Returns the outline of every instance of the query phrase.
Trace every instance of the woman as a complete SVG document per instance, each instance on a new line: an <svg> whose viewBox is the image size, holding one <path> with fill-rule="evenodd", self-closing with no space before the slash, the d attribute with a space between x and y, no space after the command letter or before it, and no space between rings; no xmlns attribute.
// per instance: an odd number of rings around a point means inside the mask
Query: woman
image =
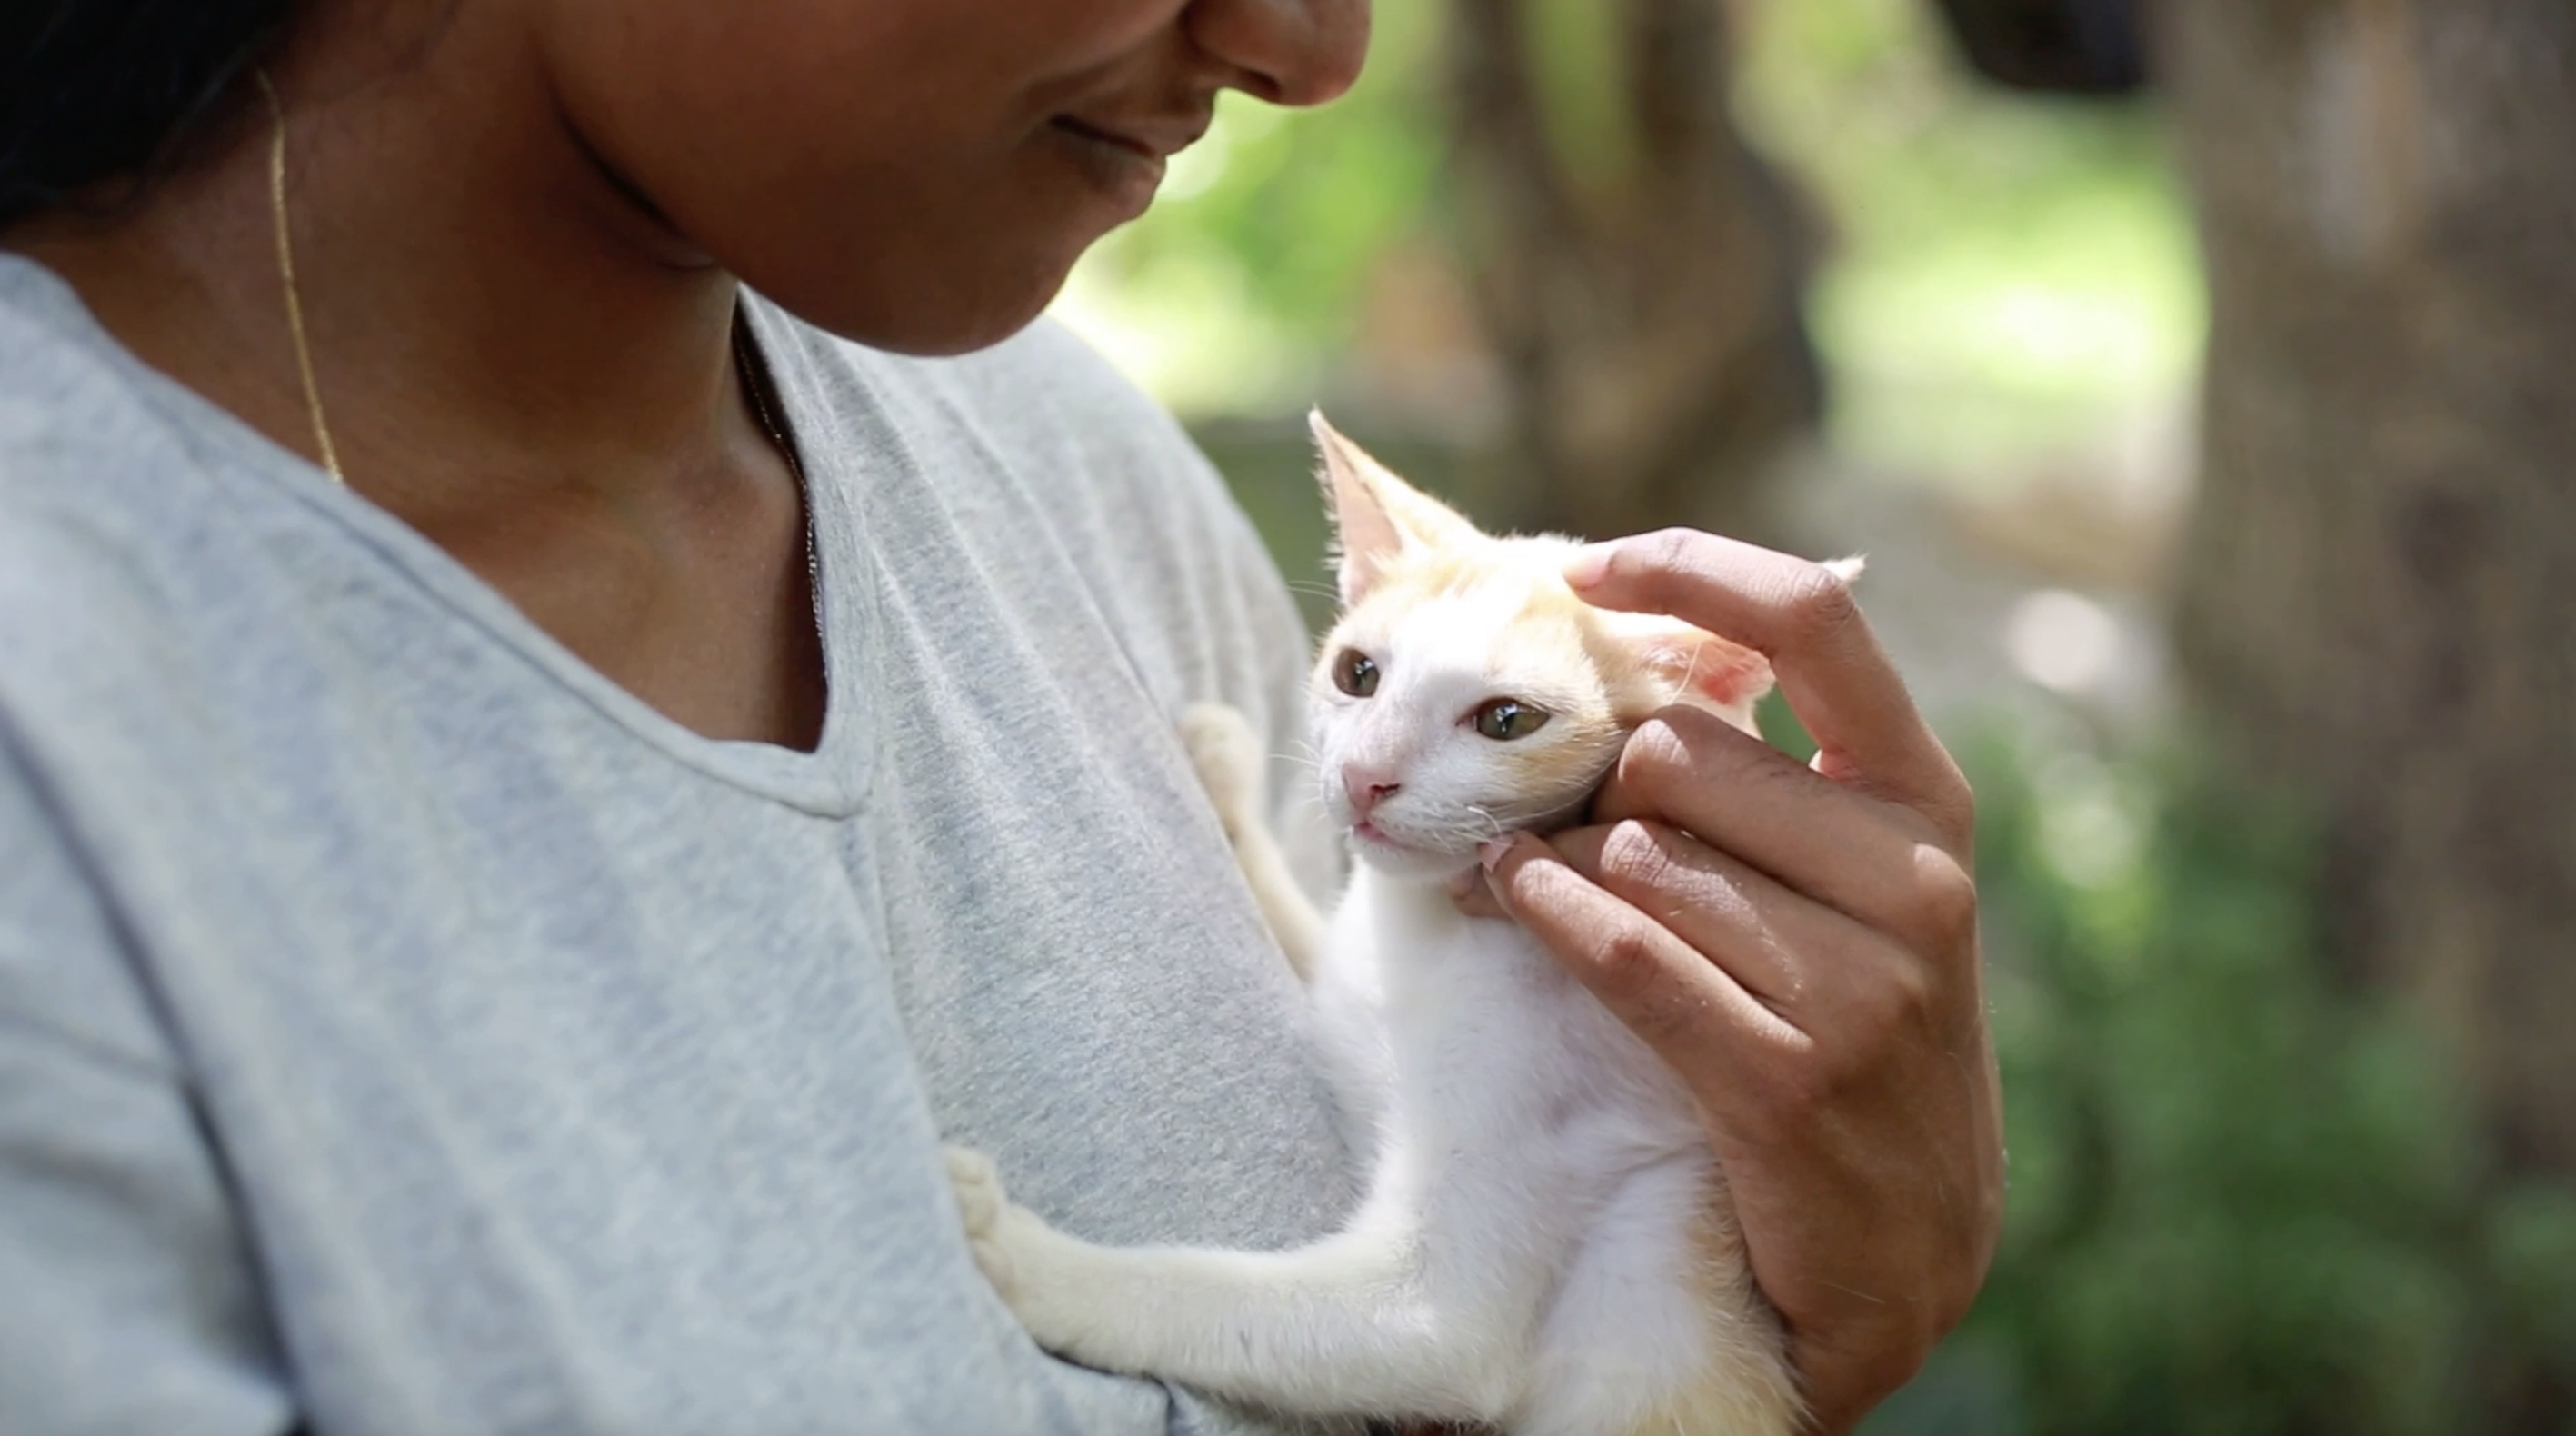
<svg viewBox="0 0 2576 1436"><path fill-rule="evenodd" d="M937 1155L942 1135L999 1152L1033 1206L1102 1239L1285 1243L1329 1227L1349 1192L1267 943L1169 731L1187 701L1229 700L1292 747L1302 644L1278 577L1177 428L1036 315L1086 244L1139 211L1224 87L1299 106L1347 87L1366 38L1362 0L45 0L0 19L0 1220L0 1428L11 1431L1118 1430L1239 1423L1176 1393L1047 1361L982 1287L957 1235ZM1601 601L1666 607L1766 647L1826 752L1815 774L1687 723L1642 734L1595 827L1500 855L1492 886L1703 1094L1757 1261L1828 1429L1841 1429L1908 1374L1974 1294L1997 1224L2001 1154L1977 983L1965 792L1840 590L1792 560L1680 533L1604 554Z"/></svg>

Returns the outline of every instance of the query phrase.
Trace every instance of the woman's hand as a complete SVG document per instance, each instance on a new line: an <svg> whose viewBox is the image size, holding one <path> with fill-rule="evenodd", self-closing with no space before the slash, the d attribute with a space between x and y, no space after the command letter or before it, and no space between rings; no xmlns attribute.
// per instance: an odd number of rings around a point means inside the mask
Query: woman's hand
<svg viewBox="0 0 2576 1436"><path fill-rule="evenodd" d="M1675 616L1766 653L1791 706L1821 748L1808 766L1696 709L1670 709L1635 734L1587 825L1543 841L1522 834L1487 851L1490 882L1502 904L1679 1073L1695 1095L1726 1175L1758 1283L1784 1319L1820 1432L1841 1432L1907 1379L1968 1308L1988 1269L2000 1226L2004 1187L1999 1088L1981 994L1972 862L1972 799L1959 770L1926 726L1838 576L1819 566L1711 535L1675 530L1586 550L1567 570L1579 593L1600 606Z"/></svg>

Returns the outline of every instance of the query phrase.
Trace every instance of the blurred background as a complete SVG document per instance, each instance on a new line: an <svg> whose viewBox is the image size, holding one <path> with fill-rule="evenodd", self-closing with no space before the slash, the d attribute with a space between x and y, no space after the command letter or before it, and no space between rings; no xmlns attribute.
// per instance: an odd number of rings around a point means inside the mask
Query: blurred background
<svg viewBox="0 0 2576 1436"><path fill-rule="evenodd" d="M1485 523L1609 535L1686 522L1817 555L1868 553L1863 601L1980 791L1989 983L2008 1090L2013 1204L2002 1254L1977 1310L1870 1435L2576 1433L2576 188L2576 8L2561 0L1378 0L1379 39L1357 92L1313 115L1235 104L1173 169L1157 209L1087 260L1058 311L1186 418L1323 618L1322 524L1300 417L1307 404Z"/></svg>

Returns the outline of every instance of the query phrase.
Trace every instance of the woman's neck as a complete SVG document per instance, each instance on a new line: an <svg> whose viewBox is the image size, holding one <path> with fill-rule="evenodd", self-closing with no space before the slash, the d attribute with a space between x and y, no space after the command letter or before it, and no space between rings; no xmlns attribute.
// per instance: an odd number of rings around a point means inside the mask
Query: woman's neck
<svg viewBox="0 0 2576 1436"><path fill-rule="evenodd" d="M569 488L618 504L717 466L741 427L727 343L735 286L600 166L563 112L529 36L511 33L521 7L437 6L450 16L396 45L397 22L322 25L275 69L287 116L286 211L321 402L352 485L429 532L523 502L560 503ZM290 449L314 455L312 424L296 367L275 248L267 112L254 106L222 155L158 188L139 209L108 224L56 217L9 234L6 242L57 271L120 342Z"/></svg>
<svg viewBox="0 0 2576 1436"><path fill-rule="evenodd" d="M272 68L288 135L285 203L319 400L349 486L447 551L600 673L702 734L810 746L823 721L822 665L807 580L805 506L793 473L750 407L731 358L736 282L688 245L592 156L545 72L537 37L512 31L532 8L392 0L316 10L327 22ZM50 216L0 238L64 277L108 331L144 359L291 450L318 458L277 260L268 114L255 107L223 154L157 188L140 208L109 223Z"/></svg>

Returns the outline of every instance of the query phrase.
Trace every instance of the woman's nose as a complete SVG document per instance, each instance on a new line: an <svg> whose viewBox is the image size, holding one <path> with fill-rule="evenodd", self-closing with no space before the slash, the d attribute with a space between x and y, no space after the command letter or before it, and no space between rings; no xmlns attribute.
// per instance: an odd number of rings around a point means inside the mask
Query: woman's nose
<svg viewBox="0 0 2576 1436"><path fill-rule="evenodd" d="M1370 30L1370 0L1196 0L1183 17L1189 36L1204 52L1238 70L1240 87L1260 99L1289 107L1320 104L1345 92L1360 74Z"/></svg>

